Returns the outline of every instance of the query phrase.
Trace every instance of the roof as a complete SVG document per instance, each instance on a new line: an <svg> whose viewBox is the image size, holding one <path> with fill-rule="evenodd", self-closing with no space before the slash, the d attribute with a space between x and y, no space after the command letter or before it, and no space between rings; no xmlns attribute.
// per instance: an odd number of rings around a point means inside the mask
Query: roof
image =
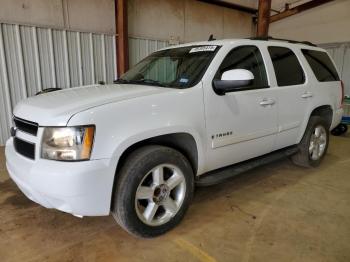
<svg viewBox="0 0 350 262"><path fill-rule="evenodd" d="M298 46L303 48L312 49L322 50L322 48L318 47L315 45L309 42L305 41L299 41L273 38L269 37L267 38L248 38L226 39L216 40L206 41L192 42L178 45L174 46L169 46L165 48L161 49L162 50L181 47L200 45L219 45L221 46L234 44L238 42L242 42L242 44L246 44L250 42L253 44L264 42L267 42L275 45L288 46Z"/></svg>

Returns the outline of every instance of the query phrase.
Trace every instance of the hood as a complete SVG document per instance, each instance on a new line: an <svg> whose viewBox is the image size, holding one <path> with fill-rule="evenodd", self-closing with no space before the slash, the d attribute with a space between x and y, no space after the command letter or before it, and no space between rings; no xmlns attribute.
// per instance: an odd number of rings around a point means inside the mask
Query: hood
<svg viewBox="0 0 350 262"><path fill-rule="evenodd" d="M127 84L123 85L114 84L112 85L102 85L86 86L61 90L32 97L23 100L14 108L14 116L37 123L43 126L64 126L74 114L88 109L106 104L127 100L139 97L151 95L169 91L168 88L140 85L131 85Z"/></svg>

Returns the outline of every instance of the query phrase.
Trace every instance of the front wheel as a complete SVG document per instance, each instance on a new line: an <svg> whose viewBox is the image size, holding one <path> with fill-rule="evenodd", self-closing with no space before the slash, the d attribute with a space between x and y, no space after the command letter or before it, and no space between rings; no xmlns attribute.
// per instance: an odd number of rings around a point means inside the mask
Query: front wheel
<svg viewBox="0 0 350 262"><path fill-rule="evenodd" d="M298 146L299 150L296 154L292 156L292 161L296 164L305 167L314 167L318 166L321 162L327 151L329 142L329 134L328 125L326 121L322 117L318 116L312 116L309 121L304 135L301 141Z"/></svg>
<svg viewBox="0 0 350 262"><path fill-rule="evenodd" d="M114 206L112 213L117 222L125 229L129 232L137 236L144 237L154 237L162 234L168 231L177 225L183 217L188 207L193 194L194 186L193 171L187 159L179 152L171 148L160 146L146 146L135 151L127 158L124 165L117 176L117 182L114 194Z"/></svg>

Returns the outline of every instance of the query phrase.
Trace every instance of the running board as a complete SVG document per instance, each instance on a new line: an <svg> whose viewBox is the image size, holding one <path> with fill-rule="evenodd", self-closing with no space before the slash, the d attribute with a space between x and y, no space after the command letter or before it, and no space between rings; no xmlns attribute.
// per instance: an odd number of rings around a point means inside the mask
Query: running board
<svg viewBox="0 0 350 262"><path fill-rule="evenodd" d="M221 183L235 176L253 169L260 166L282 159L297 153L298 149L297 146L292 146L258 157L236 164L226 167L211 171L198 177L195 182L196 186L202 187L209 186Z"/></svg>

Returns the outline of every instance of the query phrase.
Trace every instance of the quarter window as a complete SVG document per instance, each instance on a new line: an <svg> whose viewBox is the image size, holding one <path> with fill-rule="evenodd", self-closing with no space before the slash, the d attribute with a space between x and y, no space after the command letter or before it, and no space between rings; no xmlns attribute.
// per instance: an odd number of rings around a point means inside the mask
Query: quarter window
<svg viewBox="0 0 350 262"><path fill-rule="evenodd" d="M230 51L223 61L218 70L215 76L215 79L221 79L222 74L226 71L234 69L245 69L251 71L254 76L254 79L250 87L253 88L258 88L267 87L268 83L267 84L267 79L265 67L261 54L259 50L256 46L241 46Z"/></svg>
<svg viewBox="0 0 350 262"><path fill-rule="evenodd" d="M293 51L288 48L282 47L267 47L270 54L276 76L278 86L284 86L299 85L305 83L305 77L304 72L296 56Z"/></svg>
<svg viewBox="0 0 350 262"><path fill-rule="evenodd" d="M304 55L310 66L318 81L322 82L335 81L339 81L340 79L335 67L331 60L326 52L324 52L312 50L303 49L302 52Z"/></svg>

